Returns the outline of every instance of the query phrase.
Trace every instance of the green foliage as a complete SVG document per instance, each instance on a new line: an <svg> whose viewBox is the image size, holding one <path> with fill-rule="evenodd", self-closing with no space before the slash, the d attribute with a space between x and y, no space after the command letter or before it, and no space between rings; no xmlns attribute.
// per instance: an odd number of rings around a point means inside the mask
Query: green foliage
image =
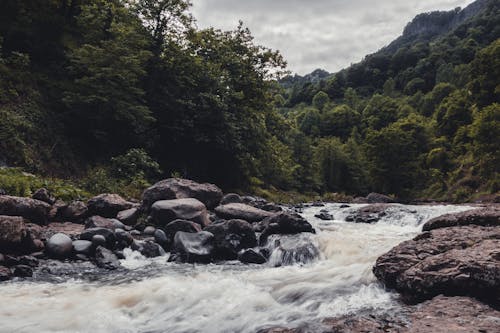
<svg viewBox="0 0 500 333"><path fill-rule="evenodd" d="M158 163L151 158L144 149L138 149L134 148L129 150L123 155L118 156L111 159L111 171L114 177L119 179L132 180L142 177L153 181L158 179L162 172Z"/></svg>
<svg viewBox="0 0 500 333"><path fill-rule="evenodd" d="M323 111L324 108L330 100L329 95L322 91L320 91L313 97L312 102L312 106L321 111Z"/></svg>

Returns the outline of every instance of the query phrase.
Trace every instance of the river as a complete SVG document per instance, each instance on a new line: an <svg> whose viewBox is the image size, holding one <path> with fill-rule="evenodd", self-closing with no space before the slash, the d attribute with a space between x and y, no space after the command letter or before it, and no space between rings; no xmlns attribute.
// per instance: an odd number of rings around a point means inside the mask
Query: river
<svg viewBox="0 0 500 333"><path fill-rule="evenodd" d="M327 204L326 207L306 207L301 214L315 227L317 233L276 237L269 239L271 258L266 265L244 265L238 262L227 262L222 264L200 265L167 263L166 257L147 259L132 251L127 251L120 270L105 273L88 264L59 264L51 261L38 271L34 280L14 281L0 284L0 332L61 332L158 333L162 332L189 333L255 332L263 328L275 326L295 327L303 325L313 332L323 318L352 313L398 311L397 295L383 289L377 282L371 270L376 258L401 242L415 236L427 220L443 214L468 210L473 207L447 205L421 206L394 205L380 221L374 224L345 223L345 216L364 205L354 205L341 209L339 204ZM324 208L335 217L333 221L322 221L313 216Z"/></svg>

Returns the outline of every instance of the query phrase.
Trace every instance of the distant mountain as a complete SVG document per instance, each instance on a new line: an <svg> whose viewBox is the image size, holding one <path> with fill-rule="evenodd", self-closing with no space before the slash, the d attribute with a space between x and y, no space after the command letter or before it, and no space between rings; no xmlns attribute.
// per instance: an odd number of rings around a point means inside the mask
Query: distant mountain
<svg viewBox="0 0 500 333"><path fill-rule="evenodd" d="M280 82L281 85L287 88L291 87L295 84L316 83L330 76L330 73L322 69L317 69L312 72L303 76L297 74L293 75L289 75L283 78Z"/></svg>

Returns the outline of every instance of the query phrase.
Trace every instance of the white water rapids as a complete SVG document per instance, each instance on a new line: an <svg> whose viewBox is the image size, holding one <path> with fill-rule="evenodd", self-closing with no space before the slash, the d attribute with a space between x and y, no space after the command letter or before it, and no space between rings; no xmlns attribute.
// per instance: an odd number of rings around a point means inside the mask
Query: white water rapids
<svg viewBox="0 0 500 333"><path fill-rule="evenodd" d="M15 281L0 284L0 333L29 332L68 332L151 333L155 332L190 333L255 332L263 328L275 326L295 327L309 323L320 323L323 318L365 311L375 312L398 311L397 295L386 291L378 284L371 271L376 258L404 240L412 238L420 231L422 224L431 218L447 213L467 210L473 208L462 206L414 206L394 205L380 221L374 224L345 223L345 216L364 205L353 205L349 208L340 209L340 204L328 204L324 207L307 207L302 214L316 228L317 234L304 234L297 236L280 237L281 246L275 249L267 265L244 265L236 262L208 265L195 265L167 263L165 257L146 259L136 253L128 252L122 270L90 279L83 274L46 282ZM275 267L284 258L295 258L287 248L292 248L298 244L309 244L310 250L319 252L319 258L299 258L306 263ZM325 208L336 220L322 221L313 216Z"/></svg>

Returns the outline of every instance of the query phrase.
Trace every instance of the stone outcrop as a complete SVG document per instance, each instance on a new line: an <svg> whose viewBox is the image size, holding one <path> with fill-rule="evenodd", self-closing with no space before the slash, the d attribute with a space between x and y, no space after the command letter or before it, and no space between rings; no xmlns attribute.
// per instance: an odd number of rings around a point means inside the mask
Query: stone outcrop
<svg viewBox="0 0 500 333"><path fill-rule="evenodd" d="M250 222L257 222L261 221L266 218L272 216L273 214L269 212L246 204L240 203L230 203L228 204L222 205L215 208L215 212L218 217L225 219L239 219L244 220Z"/></svg>
<svg viewBox="0 0 500 333"><path fill-rule="evenodd" d="M222 190L215 185L207 183L201 184L188 179L170 178L158 182L144 191L142 198L142 209L146 211L157 201L164 200L182 199L189 198L194 198L200 201L209 209L211 209L217 206L221 200L223 196Z"/></svg>
<svg viewBox="0 0 500 333"><path fill-rule="evenodd" d="M198 200L193 198L187 198L185 199L166 200L156 201L151 207L151 219L154 224L161 227L165 226L169 223L177 219L188 220L197 223L203 227L207 226L210 222L207 210L204 204Z"/></svg>
<svg viewBox="0 0 500 333"><path fill-rule="evenodd" d="M423 227L423 231L429 231L434 229L457 226L473 225L486 226L500 226L500 207L491 206L490 207L470 210L461 213L447 214L434 218L425 223Z"/></svg>
<svg viewBox="0 0 500 333"><path fill-rule="evenodd" d="M87 204L90 215L98 215L104 217L111 218L115 218L120 211L126 210L132 208L133 204L127 201L117 194L101 194L90 199Z"/></svg>
<svg viewBox="0 0 500 333"><path fill-rule="evenodd" d="M17 216L21 216L27 219L31 222L42 225L47 223L51 206L45 202L30 198L19 197L4 195L0 196L0 215Z"/></svg>
<svg viewBox="0 0 500 333"><path fill-rule="evenodd" d="M214 242L215 250L214 254L217 259L230 260L237 259L238 254L241 250L253 247L257 245L257 238L251 224L243 220L230 220L210 225L203 230L214 234Z"/></svg>

